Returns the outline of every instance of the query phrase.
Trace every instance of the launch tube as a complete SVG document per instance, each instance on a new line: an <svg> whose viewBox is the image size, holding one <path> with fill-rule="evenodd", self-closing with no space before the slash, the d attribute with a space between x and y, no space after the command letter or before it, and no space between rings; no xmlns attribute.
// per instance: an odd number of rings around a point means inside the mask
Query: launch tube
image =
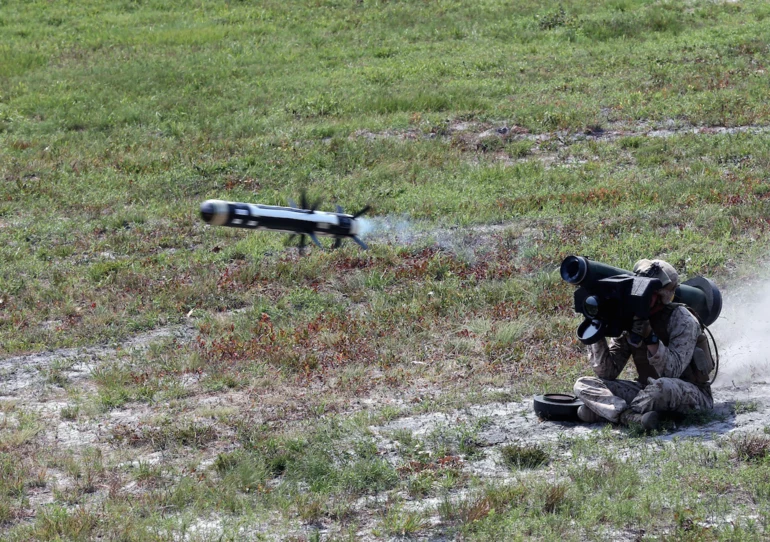
<svg viewBox="0 0 770 542"><path fill-rule="evenodd" d="M722 307L722 298L721 293L714 282L704 277L697 276L686 281L676 289L674 303L682 303L693 309L705 325L711 325L719 317ZM563 260L560 269L561 277L567 282L575 285L593 289L598 281L607 278L620 275L634 276L633 272L598 262L593 261L581 256L569 256Z"/></svg>

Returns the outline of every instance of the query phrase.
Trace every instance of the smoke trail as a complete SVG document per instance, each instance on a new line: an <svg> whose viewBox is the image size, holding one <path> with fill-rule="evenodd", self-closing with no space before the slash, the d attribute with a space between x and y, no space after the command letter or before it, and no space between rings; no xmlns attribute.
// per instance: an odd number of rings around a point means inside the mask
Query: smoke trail
<svg viewBox="0 0 770 542"><path fill-rule="evenodd" d="M426 222L411 220L406 215L400 216L387 216L368 218L362 223L363 231L361 235L372 241L402 246L412 246L418 244L436 244L441 246L437 239L446 235L449 230L438 228Z"/></svg>
<svg viewBox="0 0 770 542"><path fill-rule="evenodd" d="M446 228L436 227L433 223L412 220L405 216L386 216L363 219L361 236L376 242L383 242L401 246L430 245L452 253L465 262L472 263L478 258L494 250L500 239L507 231L516 229L516 224L488 225L482 225Z"/></svg>
<svg viewBox="0 0 770 542"><path fill-rule="evenodd" d="M385 217L363 218L359 219L362 226L361 236L376 241L388 241L395 244L408 245L414 243L418 235L418 227L406 217L401 217L383 216Z"/></svg>
<svg viewBox="0 0 770 542"><path fill-rule="evenodd" d="M724 308L721 316L711 327L719 348L720 360L720 371L714 386L724 387L752 382L766 381L770 372L770 283L766 283L732 294L724 300Z"/></svg>

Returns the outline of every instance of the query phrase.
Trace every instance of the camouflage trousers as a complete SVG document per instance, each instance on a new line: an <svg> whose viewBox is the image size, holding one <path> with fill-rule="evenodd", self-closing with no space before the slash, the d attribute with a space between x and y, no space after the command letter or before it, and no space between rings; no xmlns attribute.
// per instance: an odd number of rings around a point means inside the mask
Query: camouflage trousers
<svg viewBox="0 0 770 542"><path fill-rule="evenodd" d="M639 382L626 380L608 380L595 377L580 377L574 385L574 392L590 410L613 423L619 423L621 413L629 408L640 415L649 411L685 413L694 410L709 410L713 408L713 400L710 394L703 391L693 384L676 378L668 378L648 379L648 385L643 387Z"/></svg>

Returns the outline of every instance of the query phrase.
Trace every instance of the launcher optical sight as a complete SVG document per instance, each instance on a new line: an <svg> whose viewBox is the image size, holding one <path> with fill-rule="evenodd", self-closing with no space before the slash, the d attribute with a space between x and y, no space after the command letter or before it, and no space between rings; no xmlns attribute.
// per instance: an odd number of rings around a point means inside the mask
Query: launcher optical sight
<svg viewBox="0 0 770 542"><path fill-rule="evenodd" d="M563 280L578 287L574 294L574 310L586 317L577 330L578 338L585 344L590 345L605 337L617 337L630 330L634 317L649 319L652 295L663 286L658 279L636 276L632 272L590 260L581 256L568 256L561 264L560 273ZM674 302L684 304L691 308L703 324L708 326L718 318L722 308L721 293L714 282L704 277L696 276L686 281L676 289Z"/></svg>

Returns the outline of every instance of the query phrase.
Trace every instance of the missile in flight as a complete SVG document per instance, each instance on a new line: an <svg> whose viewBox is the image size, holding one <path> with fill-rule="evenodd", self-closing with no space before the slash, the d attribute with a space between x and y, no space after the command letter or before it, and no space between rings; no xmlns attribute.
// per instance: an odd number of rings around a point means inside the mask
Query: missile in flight
<svg viewBox="0 0 770 542"><path fill-rule="evenodd" d="M290 241L299 236L299 250L303 251L308 237L318 247L323 248L317 236L330 236L335 238L332 248L340 247L344 239L351 239L364 249L369 247L358 237L363 231L362 221L358 218L370 209L368 205L354 214L346 214L340 206L336 205L336 212L317 211L318 201L309 206L303 192L300 206L289 199L290 206L286 207L215 200L207 200L200 205L200 214L204 222L213 225L291 233Z"/></svg>

